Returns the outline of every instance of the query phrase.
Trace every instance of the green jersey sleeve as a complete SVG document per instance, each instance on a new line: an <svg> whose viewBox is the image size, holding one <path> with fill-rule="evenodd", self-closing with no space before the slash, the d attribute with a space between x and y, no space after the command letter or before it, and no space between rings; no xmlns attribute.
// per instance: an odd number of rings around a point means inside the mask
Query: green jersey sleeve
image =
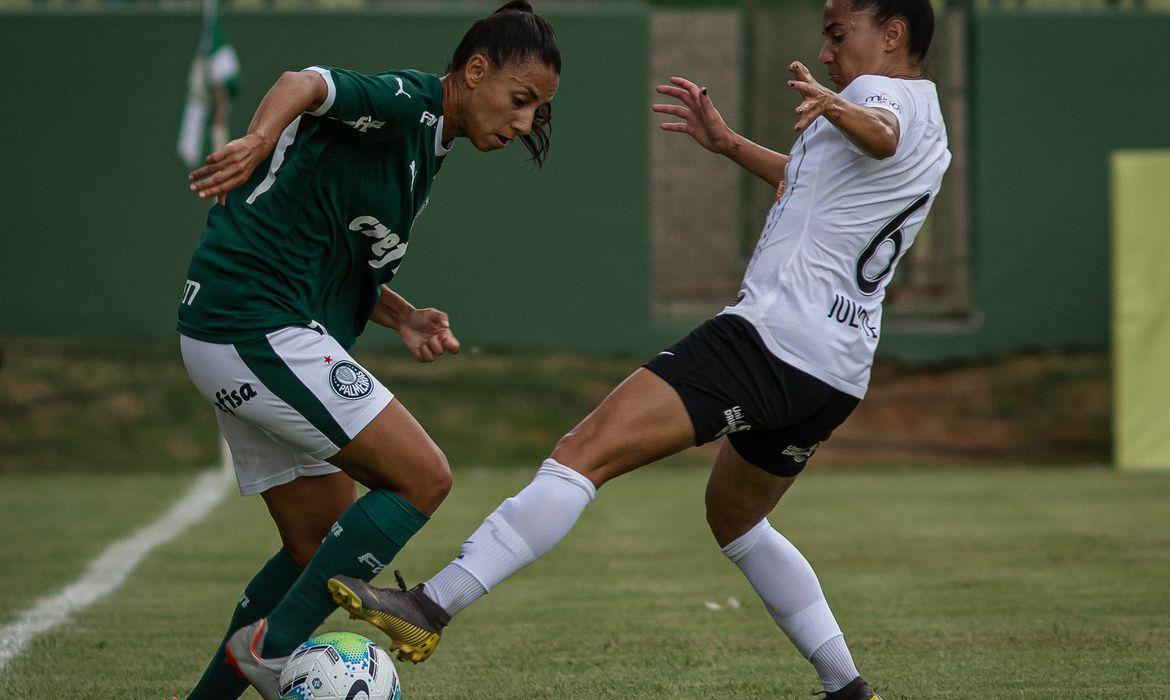
<svg viewBox="0 0 1170 700"><path fill-rule="evenodd" d="M374 132L385 134L397 133L406 127L412 127L419 123L420 105L430 97L428 88L414 71L388 71L372 75L341 68L315 66L306 69L320 74L326 81L328 88L327 98L317 110L309 113L313 116L336 120L363 133Z"/></svg>

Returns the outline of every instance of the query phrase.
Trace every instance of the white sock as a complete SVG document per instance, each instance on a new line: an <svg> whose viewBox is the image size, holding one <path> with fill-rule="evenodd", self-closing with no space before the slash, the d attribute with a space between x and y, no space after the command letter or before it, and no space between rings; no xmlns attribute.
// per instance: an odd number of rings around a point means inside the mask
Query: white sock
<svg viewBox="0 0 1170 700"><path fill-rule="evenodd" d="M845 646L842 632L827 604L815 573L803 555L765 519L720 550L740 568L760 596L773 619L801 653L812 662L829 692L838 690L859 675ZM828 687L846 675L845 680L835 687ZM839 640L840 646L827 644L835 639Z"/></svg>
<svg viewBox="0 0 1170 700"><path fill-rule="evenodd" d="M810 659L817 671L821 681L826 691L831 692L841 689L860 675L854 663L851 655L842 635L838 635L825 643L812 654Z"/></svg>
<svg viewBox="0 0 1170 700"><path fill-rule="evenodd" d="M545 460L532 482L515 496L504 501L464 543L457 558L424 584L425 593L453 616L506 578L552 549L570 530L596 494L596 488L586 477L550 458Z"/></svg>

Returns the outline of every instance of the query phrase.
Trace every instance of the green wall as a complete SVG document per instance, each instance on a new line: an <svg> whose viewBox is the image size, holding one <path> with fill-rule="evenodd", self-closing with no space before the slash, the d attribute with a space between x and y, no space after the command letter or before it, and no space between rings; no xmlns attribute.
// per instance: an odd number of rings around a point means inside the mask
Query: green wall
<svg viewBox="0 0 1170 700"><path fill-rule="evenodd" d="M189 63L199 38L201 19L196 13L108 10L85 13L9 12L0 17L6 92L0 111L6 146L2 176L0 334L165 339L174 337L174 314L188 258L202 227L206 206L189 195L175 146ZM646 91L647 22L644 8L626 3L578 8L559 8L547 14L557 28L564 59L562 81L554 103L553 149L544 170L534 171L521 147L483 155L460 138L434 187L431 206L420 219L395 286L416 303L449 310L456 331L467 345L562 347L596 352L645 348L648 302ZM408 66L442 73L453 47L472 21L495 7L489 4L445 9L314 13L226 13L223 22L241 60L245 83L234 118L234 134L242 133L256 104L281 71L323 62L369 71ZM393 333L371 329L364 341L395 342Z"/></svg>
<svg viewBox="0 0 1170 700"><path fill-rule="evenodd" d="M12 11L0 14L6 95L0 102L0 126L5 136L0 217L0 334L169 340L186 262L200 232L205 208L185 191L185 172L173 153L189 63L201 28L196 12L107 9L88 12ZM1108 153L1118 148L1170 148L1170 95L1159 88L1170 60L1170 15L1153 13L1033 13L1013 11L975 14L971 21L970 134L974 316L964 323L887 332L880 352L913 360L984 356L1028 349L1108 346L1110 301ZM693 319L651 320L648 308L647 152L648 148L647 7L639 2L551 7L566 60L556 101L552 158L543 171L532 171L518 147L484 156L460 140L436 184L430 209L420 220L397 285L414 303L447 309L464 343L481 346L646 353L688 329ZM317 13L266 11L226 13L225 25L240 54L245 80L234 131L241 133L256 103L281 70L325 62L366 70L406 66L441 72L453 45L472 20L495 7L490 3L444 9ZM373 330L363 342L394 343L393 334Z"/></svg>

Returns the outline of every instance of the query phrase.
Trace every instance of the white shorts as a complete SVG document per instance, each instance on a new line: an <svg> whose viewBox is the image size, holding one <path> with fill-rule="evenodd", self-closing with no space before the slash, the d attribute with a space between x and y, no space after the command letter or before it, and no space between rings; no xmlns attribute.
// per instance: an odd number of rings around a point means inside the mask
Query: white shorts
<svg viewBox="0 0 1170 700"><path fill-rule="evenodd" d="M216 408L220 429L231 451L240 490L243 495L255 494L304 476L327 474L340 470L324 461L335 454L375 418L391 401L394 395L358 363L334 339L318 327L284 327L256 340L233 344L215 344L181 336L181 350L187 372L200 393Z"/></svg>

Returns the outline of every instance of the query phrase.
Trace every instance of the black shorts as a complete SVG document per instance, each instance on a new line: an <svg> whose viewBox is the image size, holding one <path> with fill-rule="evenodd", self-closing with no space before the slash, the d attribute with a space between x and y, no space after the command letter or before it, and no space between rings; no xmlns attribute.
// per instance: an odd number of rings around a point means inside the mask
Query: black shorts
<svg viewBox="0 0 1170 700"><path fill-rule="evenodd" d="M644 365L671 385L681 397L693 423L697 446L726 435L738 454L752 464L778 476L793 476L799 473L818 446L852 413L860 399L839 391L820 380L779 360L768 350L752 324L739 316L724 314L707 321Z"/></svg>

